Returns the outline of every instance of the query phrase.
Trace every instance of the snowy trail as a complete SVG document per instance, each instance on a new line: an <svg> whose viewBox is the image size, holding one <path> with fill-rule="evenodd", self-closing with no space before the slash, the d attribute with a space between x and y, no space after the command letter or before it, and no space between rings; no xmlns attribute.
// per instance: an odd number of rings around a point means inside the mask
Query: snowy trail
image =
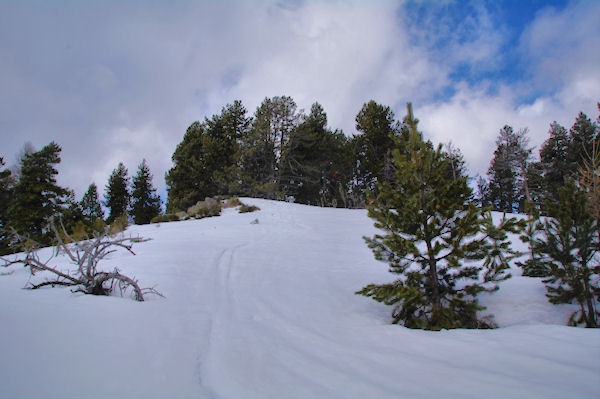
<svg viewBox="0 0 600 399"><path fill-rule="evenodd" d="M154 239L135 248L138 256L116 255L111 263L136 276L144 286L154 284L167 296L140 303L125 299L81 296L62 289L31 291L20 290L27 278L22 269L9 276L0 276L0 320L0 398L54 397L127 398L476 398L596 398L600 379L600 331L561 326L570 308L552 306L545 300L540 280L516 277L497 293L483 299L503 328L485 331L462 330L427 332L389 325L389 308L353 293L368 283L392 280L383 263L376 262L361 237L375 232L365 211L326 209L264 200L244 199L245 203L259 205L261 211L244 215L227 209L221 217L175 223L131 227L131 233ZM36 375L36 384L28 383L31 374ZM70 384L55 383L67 379Z"/></svg>

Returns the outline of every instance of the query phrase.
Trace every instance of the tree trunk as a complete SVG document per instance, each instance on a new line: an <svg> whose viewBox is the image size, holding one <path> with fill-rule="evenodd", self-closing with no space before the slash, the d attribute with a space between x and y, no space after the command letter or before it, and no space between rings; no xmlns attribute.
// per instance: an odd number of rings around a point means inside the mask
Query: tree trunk
<svg viewBox="0 0 600 399"><path fill-rule="evenodd" d="M441 311L441 301L439 289L439 282L437 272L437 263L435 257L433 253L433 249L430 240L426 240L427 247L428 253L429 271L432 287L432 319L435 320L439 319Z"/></svg>
<svg viewBox="0 0 600 399"><path fill-rule="evenodd" d="M587 277L588 276L584 276L584 294L586 299L586 303L588 311L587 312L586 323L586 327L594 328L599 326L596 320L596 313L592 301L591 295L591 291Z"/></svg>

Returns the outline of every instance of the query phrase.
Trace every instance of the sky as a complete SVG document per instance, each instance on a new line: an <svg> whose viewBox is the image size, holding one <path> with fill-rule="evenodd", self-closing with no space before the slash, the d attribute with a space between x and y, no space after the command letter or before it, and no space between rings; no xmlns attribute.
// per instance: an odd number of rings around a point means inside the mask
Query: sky
<svg viewBox="0 0 600 399"><path fill-rule="evenodd" d="M450 1L334 0L112 1L0 1L0 154L10 166L28 141L38 150L53 140L62 146L58 183L75 190L78 200L93 181L102 193L111 172L122 161L133 176L144 157L154 175L154 184L165 197L164 173L172 166L171 157L190 123L220 112L221 108L239 98L251 115L265 97L289 95L307 112L313 102L319 102L327 112L329 127L355 135L355 118L364 103L373 100L390 107L401 121L410 100L424 136L436 143L451 143L463 152L470 175L486 175L499 131L506 123L516 129L527 128L535 155L547 137L550 123L556 121L570 129L580 111L596 121L600 96L600 1L518 1Z"/></svg>

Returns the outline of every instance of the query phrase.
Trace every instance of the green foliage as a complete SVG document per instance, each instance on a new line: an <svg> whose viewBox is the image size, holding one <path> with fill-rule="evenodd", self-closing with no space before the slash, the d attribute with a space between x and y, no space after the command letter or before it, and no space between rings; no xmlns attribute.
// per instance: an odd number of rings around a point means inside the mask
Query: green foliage
<svg viewBox="0 0 600 399"><path fill-rule="evenodd" d="M137 174L133 179L131 198L131 203L130 212L135 224L148 224L155 217L161 213L161 209L160 198L157 194L155 189L152 184L152 175L145 159L144 159L138 168Z"/></svg>
<svg viewBox="0 0 600 399"><path fill-rule="evenodd" d="M521 241L529 245L529 253L530 257L524 262L516 262L516 265L520 266L523 270L523 276L536 277L545 277L550 275L550 269L544 261L540 252L536 244L536 240L540 234L541 225L540 218L540 211L533 202L528 201L525 206L525 210L528 216L525 222L525 226L520 237Z"/></svg>
<svg viewBox="0 0 600 399"><path fill-rule="evenodd" d="M417 123L409 103L408 114L404 121L409 133L408 140L397 138L398 147L393 152L395 179L391 182L378 183L378 194L369 193L369 216L375 220L375 226L383 232L365 239L377 259L389 263L390 271L401 276L394 283L380 285L370 284L357 293L395 307L392 313L394 323L401 323L407 327L437 330L444 328L485 328L493 325L490 321L478 318L477 313L485 308L478 304L476 297L480 292L497 290L496 282L508 278L508 262L514 254L510 249L506 233L517 231L519 225L514 219L502 220L499 226L494 226L489 213L485 214L472 202L472 192L464 178L448 179L449 159L440 146L435 150L430 142L424 142L416 127ZM474 261L483 261L480 265Z"/></svg>
<svg viewBox="0 0 600 399"><path fill-rule="evenodd" d="M526 174L528 163L532 150L527 148L527 129L522 129L516 132L510 126L506 125L501 130L496 141L497 148L496 149L488 171L489 182L487 189L487 202L491 203L494 210L506 212L522 211L527 197L527 185Z"/></svg>
<svg viewBox="0 0 600 399"><path fill-rule="evenodd" d="M587 156L592 153L594 142L598 140L598 127L581 111L569 132L569 144L567 154L567 159L570 164L569 172L571 172L570 177L575 178L578 166L582 165Z"/></svg>
<svg viewBox="0 0 600 399"><path fill-rule="evenodd" d="M105 200L105 206L109 208L110 212L106 222L111 223L121 216L126 214L130 202L129 183L128 172L123 163L121 161L117 168L113 170L106 187Z"/></svg>
<svg viewBox="0 0 600 399"><path fill-rule="evenodd" d="M56 184L56 177L58 172L54 166L60 163L60 156L61 148L56 142L51 142L39 151L24 154L21 160L20 169L20 176L12 191L12 200L7 210L7 224L16 229L19 234L27 236L31 239L42 244L49 244L52 240L47 227L49 219L54 215L60 212L61 207L65 202L68 191Z"/></svg>
<svg viewBox="0 0 600 399"><path fill-rule="evenodd" d="M74 226L79 222L85 222L85 220L82 208L80 202L76 201L75 192L71 190L67 190L67 194L65 199L65 203L53 217L55 218L59 218L62 224L66 229L69 233L73 231Z"/></svg>
<svg viewBox="0 0 600 399"><path fill-rule="evenodd" d="M540 161L543 171L543 195L540 205L545 207L545 201L558 201L558 194L559 188L563 186L565 177L572 175L575 171L567 156L570 145L570 140L566 129L560 125L555 121L550 126L549 134L550 136L544 143L540 151Z"/></svg>
<svg viewBox="0 0 600 399"><path fill-rule="evenodd" d="M283 199L285 195L285 173L287 164L290 159L290 140L292 133L297 127L301 117L296 104L291 97L283 96L278 96L270 98L265 98L256 110L250 131L241 139L240 158L240 171L244 186L243 195L259 196L274 199Z"/></svg>
<svg viewBox="0 0 600 399"><path fill-rule="evenodd" d="M104 220L104 215L99 198L97 187L95 183L91 183L79 204L83 215L84 222L88 225L94 224L97 219Z"/></svg>
<svg viewBox="0 0 600 399"><path fill-rule="evenodd" d="M8 211L9 205L12 200L12 188L14 183L11 175L11 171L7 169L2 169L5 165L3 158L0 156L0 256L9 252L9 244L5 229L7 227Z"/></svg>
<svg viewBox="0 0 600 399"><path fill-rule="evenodd" d="M400 126L394 118L394 114L389 107L377 103L372 100L364 104L356 118L356 128L361 134L354 139L356 163L354 175L355 185L354 190L362 192L366 190L376 190L376 182L393 181L392 148L398 149L399 142L393 138L400 135Z"/></svg>
<svg viewBox="0 0 600 399"><path fill-rule="evenodd" d="M320 104L316 103L311 106L311 111L291 134L286 160L283 166L282 179L282 190L289 196L293 197L295 202L314 205L335 205L342 202L337 185L346 186L351 176L351 163L345 153L347 138L339 131L333 132L326 127L327 121L327 116Z"/></svg>
<svg viewBox="0 0 600 399"><path fill-rule="evenodd" d="M163 215L158 215L153 218L150 222L151 223L160 223L165 222L178 221L180 220L178 216L174 214L161 214Z"/></svg>
<svg viewBox="0 0 600 399"><path fill-rule="evenodd" d="M210 119L206 119L203 123L195 122L188 128L182 142L177 147L172 158L174 165L168 172L165 177L168 188L167 212L186 209L206 197L214 196L220 193L231 194L238 194L242 192L246 179L241 177L243 173L239 166L241 154L239 146L245 139L248 134L250 120L246 116L246 110L238 100L222 109L220 115L215 115Z"/></svg>
<svg viewBox="0 0 600 399"><path fill-rule="evenodd" d="M578 303L580 308L570 317L569 325L585 324L586 327L600 327L599 318L598 297L600 293L600 266L598 262L597 254L600 248L597 225L598 221L589 214L586 195L573 181L569 180L560 190L558 202L547 204L548 212L550 217L540 224L543 235L535 240L535 248L544 255L546 264L549 269L549 278L545 280L549 301L556 304L565 303Z"/></svg>

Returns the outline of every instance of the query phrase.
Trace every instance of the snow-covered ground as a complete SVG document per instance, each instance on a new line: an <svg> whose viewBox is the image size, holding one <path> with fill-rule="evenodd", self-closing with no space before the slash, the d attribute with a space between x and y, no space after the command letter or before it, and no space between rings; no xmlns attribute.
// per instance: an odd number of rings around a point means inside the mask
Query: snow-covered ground
<svg viewBox="0 0 600 399"><path fill-rule="evenodd" d="M390 307L353 293L367 284L393 280L384 263L376 262L361 237L375 232L364 210L329 209L255 199L243 199L262 208L258 213L240 214L228 208L221 217L132 227L126 233L153 239L134 247L137 256L117 252L102 267L117 267L137 278L142 286L156 286L167 298L153 297L142 303L123 298L86 296L61 288L23 290L30 275L21 267L12 265L13 274L0 276L0 398L428 398L597 398L600 391L600 330L564 327L572 306L553 306L546 301L541 280L521 277L518 268L498 292L481 299L501 327L494 330L419 331L390 324Z"/></svg>

